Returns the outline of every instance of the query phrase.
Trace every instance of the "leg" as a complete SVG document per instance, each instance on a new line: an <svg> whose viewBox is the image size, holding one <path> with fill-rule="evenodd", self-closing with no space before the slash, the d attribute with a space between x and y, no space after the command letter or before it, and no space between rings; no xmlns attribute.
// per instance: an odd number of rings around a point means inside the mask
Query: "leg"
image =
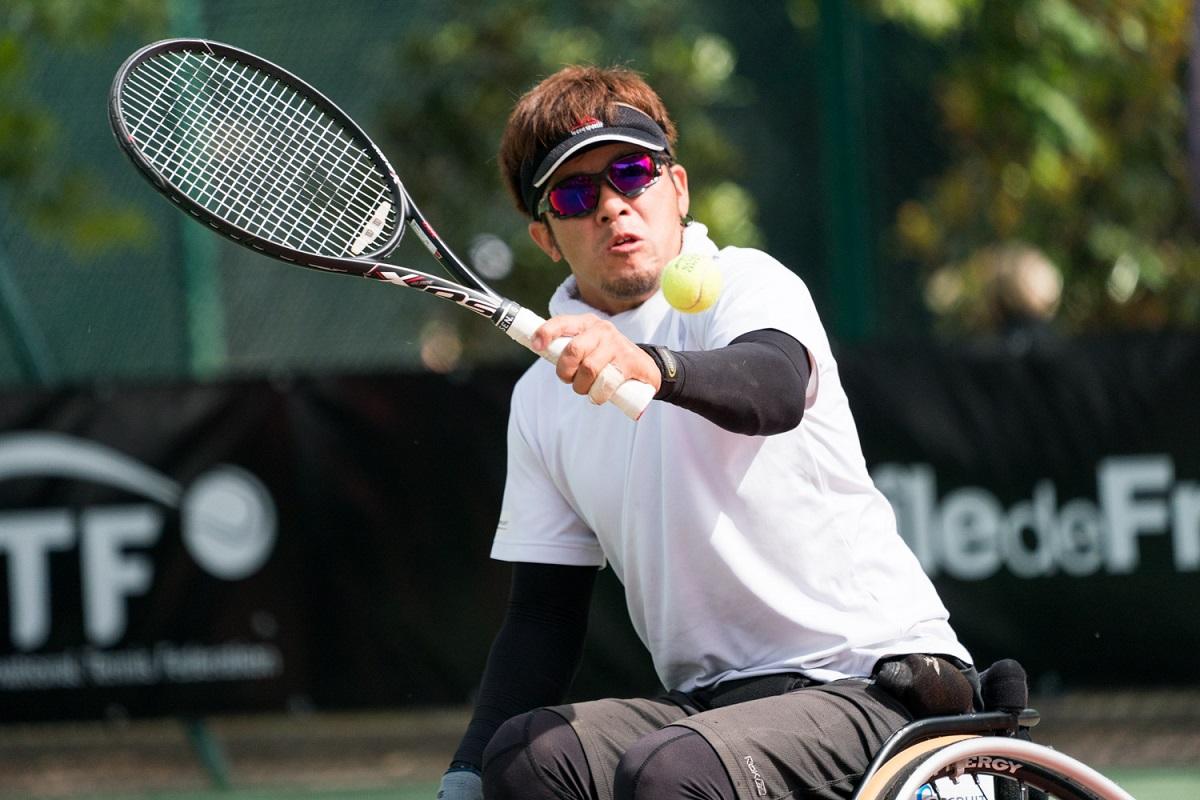
<svg viewBox="0 0 1200 800"><path fill-rule="evenodd" d="M737 797L746 800L792 796L806 800L844 800L851 795L874 753L891 734L909 721L909 716L897 700L876 687L860 681L845 681L795 691L781 696L751 701L706 712L675 723L675 727L687 727L701 734L718 754L737 792Z"/></svg>
<svg viewBox="0 0 1200 800"><path fill-rule="evenodd" d="M540 709L515 717L500 727L485 751L483 769L484 796L489 800L507 800L511 798L559 800L612 800L612 781L618 762L628 747L647 734L684 717L687 712L680 706L666 700L633 699L629 700L604 700Z"/></svg>
<svg viewBox="0 0 1200 800"><path fill-rule="evenodd" d="M586 758L578 737L568 723L559 715L546 709L538 709L510 719L499 728L485 751L483 770L484 795L491 800L506 800L520 798L531 800L560 800L564 798L587 800L595 795Z"/></svg>
<svg viewBox="0 0 1200 800"><path fill-rule="evenodd" d="M620 760L614 782L615 800L737 800L736 790L719 755L702 735L691 729L672 725L644 737L631 747Z"/></svg>

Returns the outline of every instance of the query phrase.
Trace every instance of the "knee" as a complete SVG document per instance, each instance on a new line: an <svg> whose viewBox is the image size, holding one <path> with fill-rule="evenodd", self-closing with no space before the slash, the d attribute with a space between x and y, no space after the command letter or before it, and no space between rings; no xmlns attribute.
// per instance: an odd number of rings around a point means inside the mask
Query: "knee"
<svg viewBox="0 0 1200 800"><path fill-rule="evenodd" d="M589 774L585 756L577 735L565 719L552 711L538 709L509 719L496 732L484 752L482 772L484 796L490 800L506 800L510 798L560 800L564 797L586 798Z"/></svg>
<svg viewBox="0 0 1200 800"><path fill-rule="evenodd" d="M614 800L664 800L668 798L689 798L693 800L734 800L736 793L720 758L706 739L694 730L677 726L669 726L641 739L626 751L618 764L614 780Z"/></svg>

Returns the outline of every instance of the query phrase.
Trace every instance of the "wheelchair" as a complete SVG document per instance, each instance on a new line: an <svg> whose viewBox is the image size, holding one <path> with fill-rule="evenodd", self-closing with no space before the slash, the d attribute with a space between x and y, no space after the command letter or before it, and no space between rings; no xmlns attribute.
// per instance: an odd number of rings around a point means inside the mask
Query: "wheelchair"
<svg viewBox="0 0 1200 800"><path fill-rule="evenodd" d="M962 715L929 717L913 721L893 734L881 747L865 773L852 800L1043 800L1134 800L1129 794L1103 775L1075 759L1031 740L1028 731L1040 721L1040 713L1029 707L1024 669L1008 658L993 665L979 675L983 710Z"/></svg>

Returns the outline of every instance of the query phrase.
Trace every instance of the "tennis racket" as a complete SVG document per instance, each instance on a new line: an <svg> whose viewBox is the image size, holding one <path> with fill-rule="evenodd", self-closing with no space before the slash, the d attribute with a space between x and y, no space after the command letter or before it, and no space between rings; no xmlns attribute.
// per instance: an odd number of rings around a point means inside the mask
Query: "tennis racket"
<svg viewBox="0 0 1200 800"><path fill-rule="evenodd" d="M313 87L280 67L246 51L220 43L196 39L171 39L147 45L130 56L119 69L110 92L109 119L119 146L154 187L189 214L235 242L290 264L324 271L361 276L415 289L453 302L486 318L516 341L532 350L530 338L545 319L494 291L448 248L419 210L380 150L351 118ZM625 379L611 364L598 377L592 396L603 396L616 387L610 400L633 420L639 418L655 392L649 384ZM381 263L398 245L409 226L454 281L418 270ZM555 364L569 339L564 336L536 354Z"/></svg>

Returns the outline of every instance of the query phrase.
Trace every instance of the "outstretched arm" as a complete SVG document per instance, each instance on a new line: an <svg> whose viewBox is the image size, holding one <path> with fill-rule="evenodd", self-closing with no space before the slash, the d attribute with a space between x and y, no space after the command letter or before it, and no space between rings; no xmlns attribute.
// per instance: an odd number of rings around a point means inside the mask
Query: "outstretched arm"
<svg viewBox="0 0 1200 800"><path fill-rule="evenodd" d="M727 430L748 435L768 435L796 428L802 417L811 369L807 349L791 335L775 329L756 330L741 335L725 347L712 350L676 352L651 344L635 345L609 322L587 314L553 317L534 334L534 346L543 346L558 336L572 336L556 367L557 376L580 394L589 394L596 403L604 403L609 397L596 397L594 383L602 368L611 363L628 379L638 379L656 388L655 398L691 410Z"/></svg>
<svg viewBox="0 0 1200 800"><path fill-rule="evenodd" d="M806 348L792 336L772 328L744 333L725 347L713 350L673 352L661 346L640 345L655 361L663 377L655 398L691 410L727 430L748 435L768 435L792 429L801 422L811 369Z"/></svg>

